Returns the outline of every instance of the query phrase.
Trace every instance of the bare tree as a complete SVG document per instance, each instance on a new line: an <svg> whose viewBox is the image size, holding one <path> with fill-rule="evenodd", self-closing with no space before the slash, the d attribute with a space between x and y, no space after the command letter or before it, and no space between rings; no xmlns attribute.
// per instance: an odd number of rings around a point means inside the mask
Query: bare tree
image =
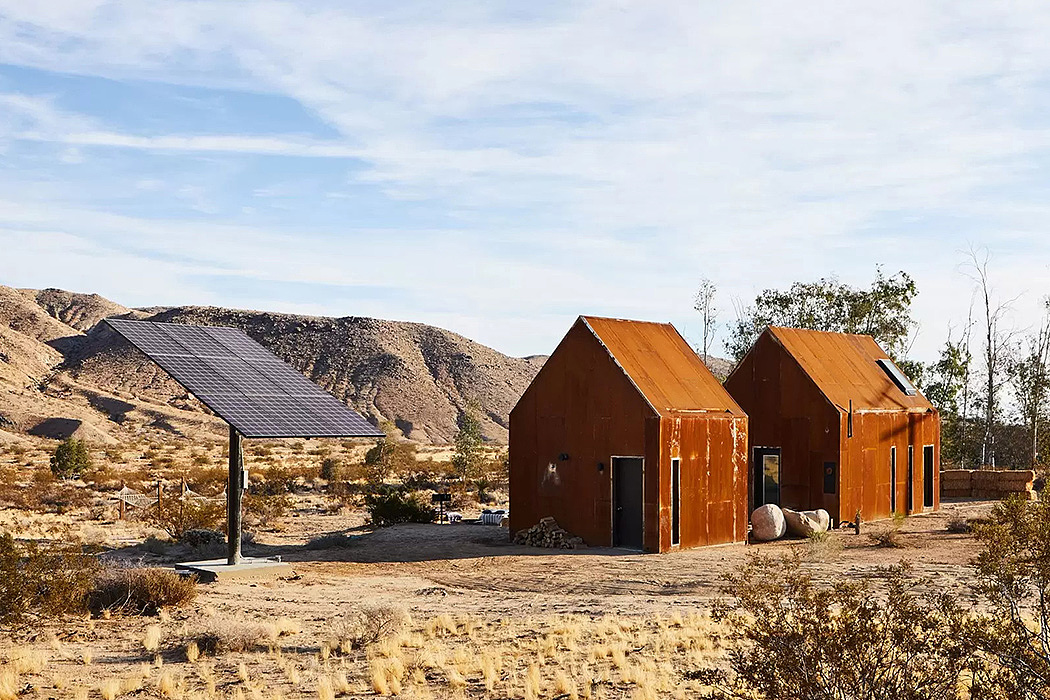
<svg viewBox="0 0 1050 700"><path fill-rule="evenodd" d="M995 450L996 422L1001 412L1000 393L1008 378L1010 351L1017 331L1007 326L1007 315L1014 300L1004 301L997 300L988 269L991 254L985 249L980 250L970 247L964 269L967 275L975 284L974 292L983 315L982 324L984 345L982 355L984 367L983 392L984 415L983 422L982 463L995 466Z"/></svg>
<svg viewBox="0 0 1050 700"><path fill-rule="evenodd" d="M1046 312L1036 328L1026 339L1025 346L1016 359L1011 363L1010 376L1017 405L1021 419L1028 429L1031 440L1031 465L1036 465L1039 461L1041 430L1041 425L1048 412L1047 402L1050 397L1050 296L1044 300Z"/></svg>
<svg viewBox="0 0 1050 700"><path fill-rule="evenodd" d="M703 329L702 342L702 356L705 363L709 362L709 351L717 325L717 309L714 303L714 299L717 292L717 288L713 281L706 277L701 279L698 290L694 298L693 308L700 314Z"/></svg>

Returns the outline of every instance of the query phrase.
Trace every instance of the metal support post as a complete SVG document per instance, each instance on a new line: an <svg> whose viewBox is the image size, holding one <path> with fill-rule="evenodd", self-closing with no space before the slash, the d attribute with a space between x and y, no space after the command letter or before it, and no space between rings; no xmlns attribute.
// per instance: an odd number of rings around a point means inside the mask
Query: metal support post
<svg viewBox="0 0 1050 700"><path fill-rule="evenodd" d="M243 454L242 437L231 424L229 431L229 471L227 493L227 509L228 565L239 564L241 557L241 536L242 528L241 513L243 489Z"/></svg>

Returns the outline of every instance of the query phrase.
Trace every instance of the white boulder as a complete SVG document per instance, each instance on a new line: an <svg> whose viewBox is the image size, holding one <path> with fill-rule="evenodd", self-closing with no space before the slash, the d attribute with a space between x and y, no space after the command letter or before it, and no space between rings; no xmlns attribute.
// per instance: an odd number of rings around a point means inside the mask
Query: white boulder
<svg viewBox="0 0 1050 700"><path fill-rule="evenodd" d="M766 504L756 509L751 515L752 535L758 541L770 541L778 539L786 533L787 527L784 512L776 504Z"/></svg>
<svg viewBox="0 0 1050 700"><path fill-rule="evenodd" d="M804 511L797 511L783 507L782 511L785 519L788 532L795 536L808 537L815 533L828 531L830 524L830 515L823 509Z"/></svg>

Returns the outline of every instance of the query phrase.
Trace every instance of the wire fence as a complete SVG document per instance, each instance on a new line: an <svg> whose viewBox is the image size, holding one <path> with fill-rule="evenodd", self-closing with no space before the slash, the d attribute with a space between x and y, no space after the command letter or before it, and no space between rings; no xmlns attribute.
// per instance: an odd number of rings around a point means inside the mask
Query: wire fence
<svg viewBox="0 0 1050 700"><path fill-rule="evenodd" d="M156 507L164 502L165 496L163 487L159 481L156 490L150 493L143 493L124 486L110 498L120 502L120 518L124 518L129 509L145 510ZM189 488L187 484L183 481L179 493L171 498L184 501L189 500L212 502L225 502L227 497L226 490L215 496L207 496L198 493Z"/></svg>

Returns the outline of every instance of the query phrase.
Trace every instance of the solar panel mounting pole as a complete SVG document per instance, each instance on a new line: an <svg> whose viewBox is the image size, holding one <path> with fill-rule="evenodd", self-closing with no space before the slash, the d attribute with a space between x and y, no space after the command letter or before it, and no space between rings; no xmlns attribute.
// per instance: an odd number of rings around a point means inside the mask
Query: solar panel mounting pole
<svg viewBox="0 0 1050 700"><path fill-rule="evenodd" d="M228 565L235 565L239 563L241 558L241 533L242 529L241 512L243 488L243 454L242 435L230 424L229 429L229 471L227 491L227 497Z"/></svg>

